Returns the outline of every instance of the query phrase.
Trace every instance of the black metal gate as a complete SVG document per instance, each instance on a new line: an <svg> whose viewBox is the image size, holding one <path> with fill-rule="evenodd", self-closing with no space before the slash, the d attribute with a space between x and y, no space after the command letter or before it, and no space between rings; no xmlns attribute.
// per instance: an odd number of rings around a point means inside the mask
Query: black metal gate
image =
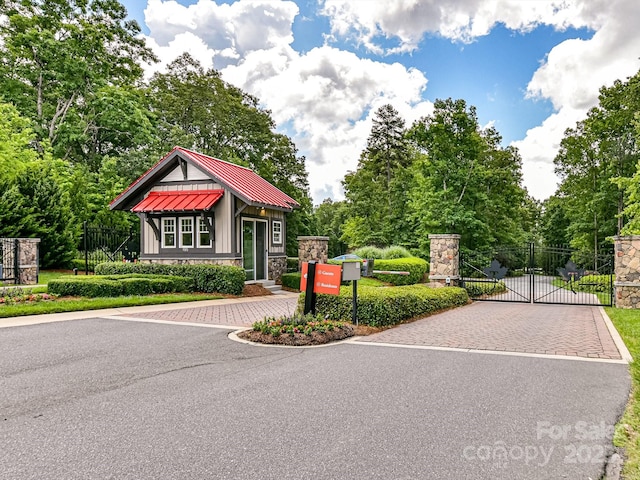
<svg viewBox="0 0 640 480"><path fill-rule="evenodd" d="M0 241L0 283L12 282L17 284L19 280L19 258L18 254L19 244L19 240L11 238L2 238Z"/></svg>
<svg viewBox="0 0 640 480"><path fill-rule="evenodd" d="M467 289L472 299L508 302L539 303L613 306L614 263L612 249L606 249L593 252L586 252L562 246L540 246L532 243L518 247L500 247L481 252L461 253L460 266L461 286Z"/></svg>
<svg viewBox="0 0 640 480"><path fill-rule="evenodd" d="M138 230L134 228L130 229L120 229L108 227L94 226L90 226L85 222L83 226L83 233L81 247L83 251L84 257L85 274L92 272L97 264L105 262L111 262L134 261L139 257L140 249L140 236Z"/></svg>

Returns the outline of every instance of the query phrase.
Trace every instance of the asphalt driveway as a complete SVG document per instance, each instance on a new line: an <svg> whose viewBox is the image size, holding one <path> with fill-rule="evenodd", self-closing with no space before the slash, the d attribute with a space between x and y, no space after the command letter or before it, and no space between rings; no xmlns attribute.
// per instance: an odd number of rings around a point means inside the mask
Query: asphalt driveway
<svg viewBox="0 0 640 480"><path fill-rule="evenodd" d="M629 386L628 368L623 364L375 346L351 343L306 349L267 348L231 342L225 329L104 319L89 319L0 329L0 477L11 479L209 479L423 479L558 479L599 478L611 447L611 430L626 403Z"/></svg>

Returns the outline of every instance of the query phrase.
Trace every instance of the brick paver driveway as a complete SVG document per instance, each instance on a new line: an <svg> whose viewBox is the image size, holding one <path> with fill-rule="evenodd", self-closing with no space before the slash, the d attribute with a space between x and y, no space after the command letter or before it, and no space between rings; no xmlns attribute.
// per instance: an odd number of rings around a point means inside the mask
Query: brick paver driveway
<svg viewBox="0 0 640 480"><path fill-rule="evenodd" d="M228 326L249 327L254 322L262 319L266 316L277 316L292 314L297 307L298 294L281 294L268 296L244 298L240 300L218 300L212 305L201 307L180 308L178 304L175 309L123 315L127 317L143 319L163 320L177 322L200 323Z"/></svg>
<svg viewBox="0 0 640 480"><path fill-rule="evenodd" d="M485 350L539 354L573 356L604 359L622 359L621 354L618 350L607 327L600 307L558 305L501 303L494 302L476 302L469 305L451 310L360 339L365 342L442 347L476 350Z"/></svg>
<svg viewBox="0 0 640 480"><path fill-rule="evenodd" d="M504 303L494 302L476 302L469 305L444 312L407 324L400 325L377 334L359 338L356 342L363 343L388 344L536 354L615 360L623 359L609 331L601 307L589 306ZM291 314L296 310L298 294L284 294L271 296L217 301L208 306L183 308L177 305L172 309L117 315L121 318L144 319L188 323L198 323L234 327L249 327L252 323L265 317Z"/></svg>

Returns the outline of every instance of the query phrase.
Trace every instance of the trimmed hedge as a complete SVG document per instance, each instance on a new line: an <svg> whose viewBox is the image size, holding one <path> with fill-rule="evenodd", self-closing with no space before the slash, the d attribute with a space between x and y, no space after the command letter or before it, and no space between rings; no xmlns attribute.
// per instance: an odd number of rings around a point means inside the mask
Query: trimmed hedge
<svg viewBox="0 0 640 480"><path fill-rule="evenodd" d="M465 281L464 286L468 293L470 297L480 297L484 295L493 295L503 293L507 291L506 285L503 281L491 282L483 282Z"/></svg>
<svg viewBox="0 0 640 480"><path fill-rule="evenodd" d="M382 281L396 285L412 285L420 282L428 270L428 262L418 257L408 257L410 258L390 259L379 259L374 261L374 270L399 271L408 271L410 275L374 274L373 276Z"/></svg>
<svg viewBox="0 0 640 480"><path fill-rule="evenodd" d="M398 324L415 317L421 316L441 310L466 304L469 300L466 290L456 287L434 288L423 285L410 285L394 287L363 287L358 290L357 313L359 323L372 326L382 326ZM348 287L341 287L340 295L317 295L316 313L326 318L342 321L352 321L352 289ZM299 298L298 309L302 311L304 303L304 291Z"/></svg>
<svg viewBox="0 0 640 480"><path fill-rule="evenodd" d="M283 274L281 278L282 286L298 291L300 290L301 275L300 271L295 273L287 273Z"/></svg>
<svg viewBox="0 0 640 480"><path fill-rule="evenodd" d="M172 275L191 278L195 284L195 291L209 293L214 292L235 295L241 295L246 277L242 267L226 265L194 264L173 264L169 265L163 264L133 263L107 262L97 265L94 272L98 275L131 274L145 274Z"/></svg>
<svg viewBox="0 0 640 480"><path fill-rule="evenodd" d="M299 269L299 261L298 257L287 257L286 261L287 267L287 273L294 273L298 271Z"/></svg>
<svg viewBox="0 0 640 480"><path fill-rule="evenodd" d="M194 279L177 276L130 274L128 275L63 276L48 282L48 291L53 294L64 296L99 297L108 297L142 295L156 294L161 293L194 292Z"/></svg>

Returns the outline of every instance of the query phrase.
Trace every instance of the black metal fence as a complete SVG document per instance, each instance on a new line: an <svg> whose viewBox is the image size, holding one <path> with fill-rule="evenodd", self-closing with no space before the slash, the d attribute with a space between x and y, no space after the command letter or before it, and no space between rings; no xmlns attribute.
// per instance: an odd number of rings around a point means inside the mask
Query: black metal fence
<svg viewBox="0 0 640 480"><path fill-rule="evenodd" d="M473 299L512 302L593 305L613 305L614 291L614 272L613 249L602 249L592 252L574 249L564 246L542 246L531 243L522 246L497 248L480 252L468 252L461 255L460 268L461 284Z"/></svg>
<svg viewBox="0 0 640 480"><path fill-rule="evenodd" d="M138 228L125 229L97 226L89 226L86 221L83 226L83 233L81 241L81 250L83 254L84 266L85 274L93 272L97 264L105 262L113 262L134 261L139 257L140 251L140 236Z"/></svg>
<svg viewBox="0 0 640 480"><path fill-rule="evenodd" d="M19 258L18 254L19 244L19 240L11 238L2 238L0 241L0 283L10 282L17 283L19 282Z"/></svg>

